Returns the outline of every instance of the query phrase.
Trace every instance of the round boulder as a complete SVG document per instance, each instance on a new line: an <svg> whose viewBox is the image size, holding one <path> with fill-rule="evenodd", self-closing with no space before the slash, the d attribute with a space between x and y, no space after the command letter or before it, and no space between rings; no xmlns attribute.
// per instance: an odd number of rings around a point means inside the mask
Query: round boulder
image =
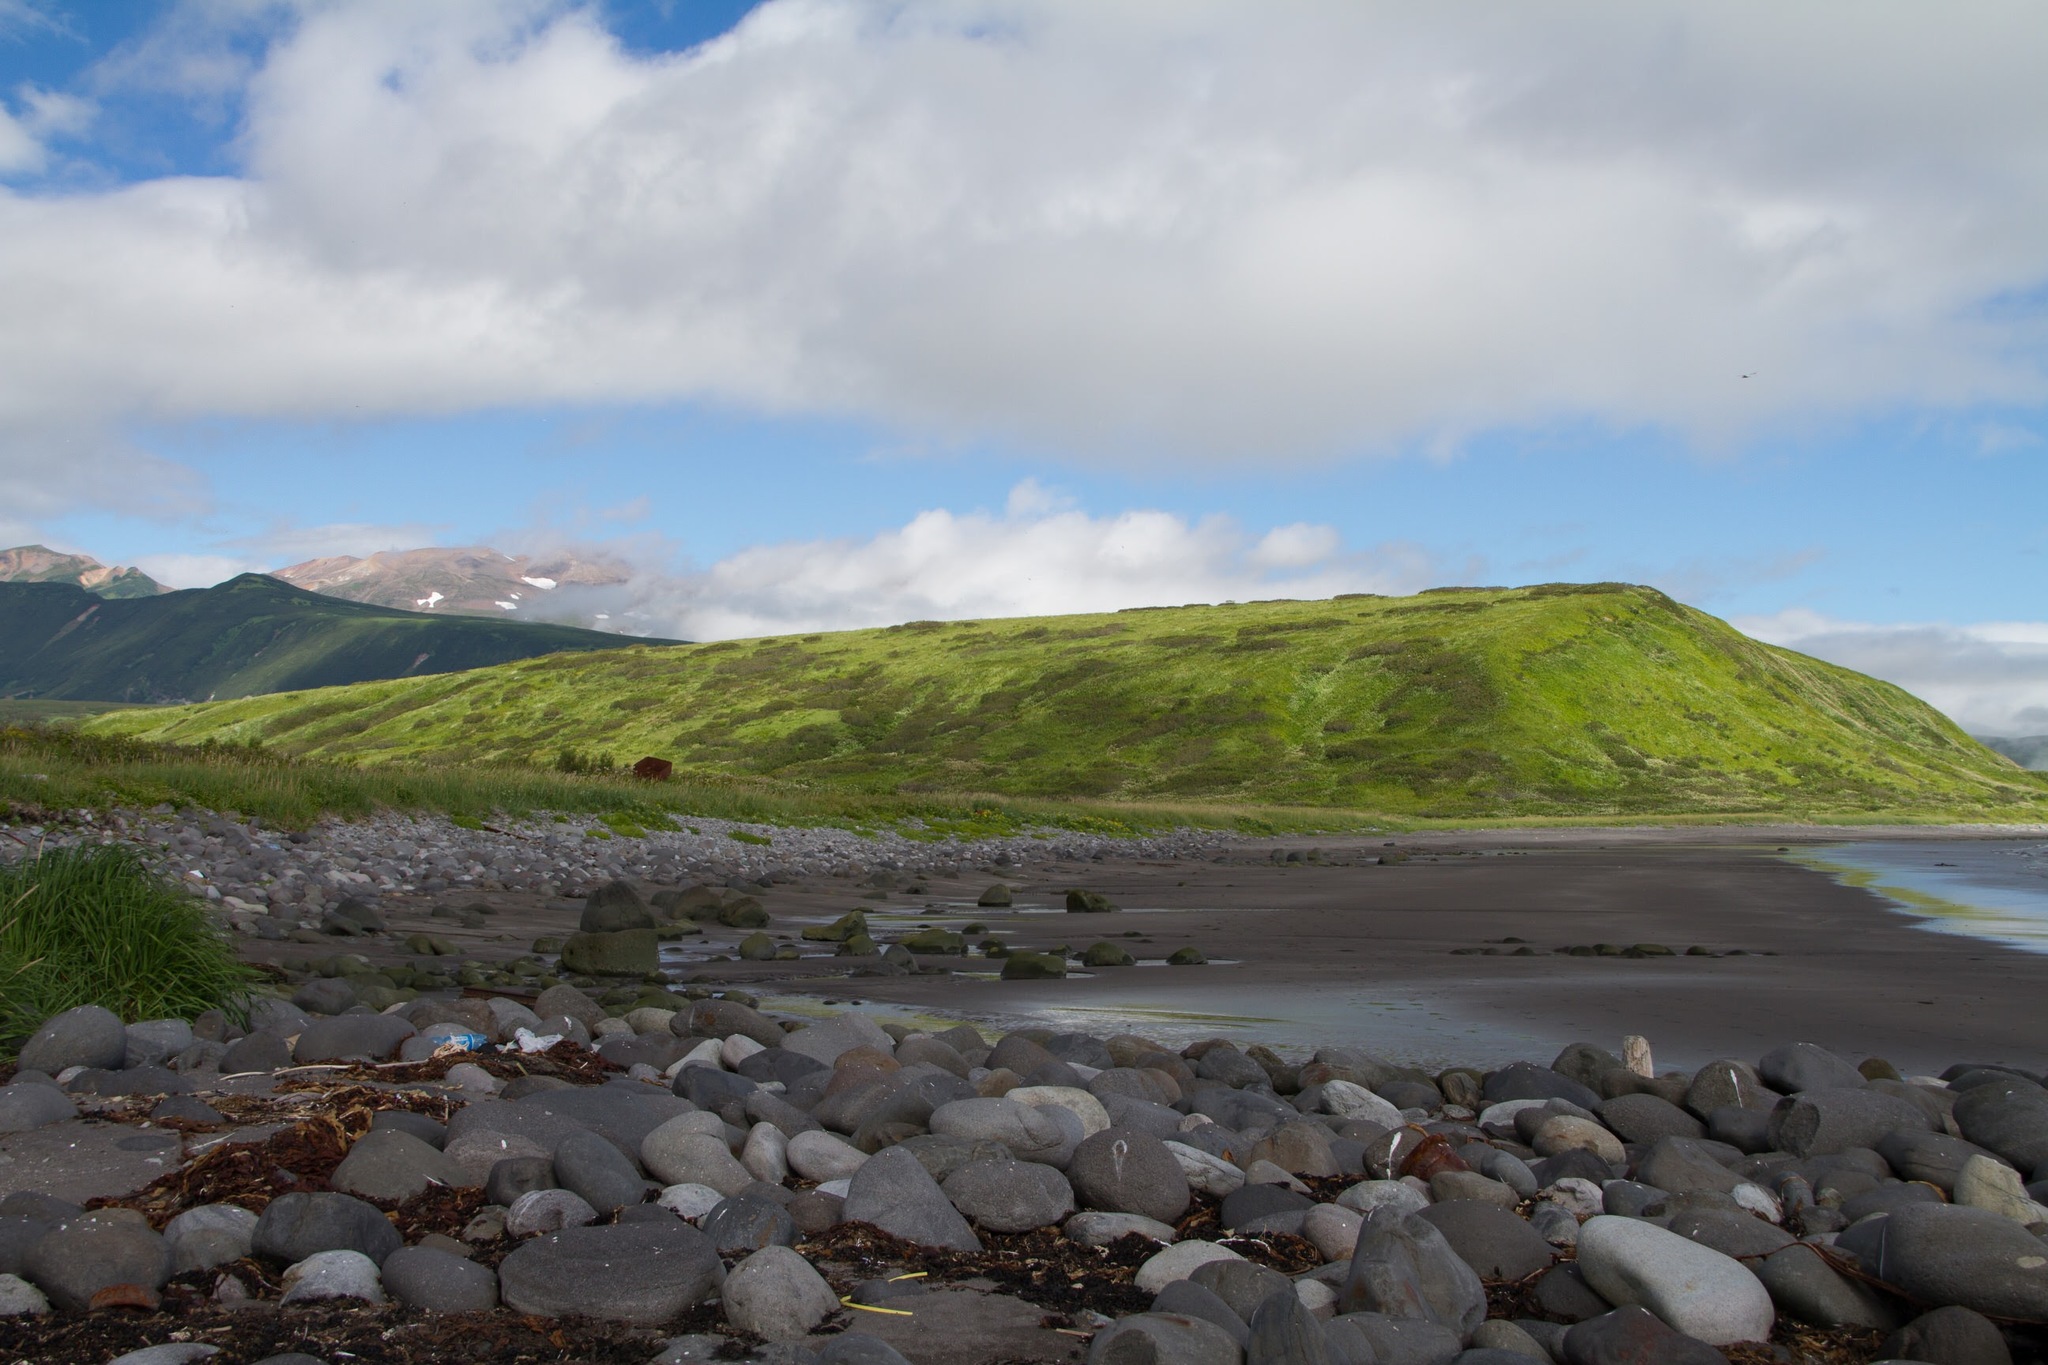
<svg viewBox="0 0 2048 1365"><path fill-rule="evenodd" d="M641 1324L659 1324L708 1299L716 1288L720 1262L709 1240L679 1219L565 1229L534 1238L514 1250L499 1267L502 1303L516 1312L551 1317L578 1315Z"/></svg>
<svg viewBox="0 0 2048 1365"><path fill-rule="evenodd" d="M1112 1212L1133 1213L1165 1223L1175 1223L1186 1211L1190 1198L1189 1183L1180 1163L1160 1139L1128 1127L1110 1127L1087 1138L1076 1148L1066 1170L1082 1206Z"/></svg>
<svg viewBox="0 0 2048 1365"><path fill-rule="evenodd" d="M85 1005L58 1014L46 1020L21 1048L17 1060L19 1069L41 1071L53 1076L72 1066L118 1070L126 1063L127 1033L119 1016L98 1005Z"/></svg>

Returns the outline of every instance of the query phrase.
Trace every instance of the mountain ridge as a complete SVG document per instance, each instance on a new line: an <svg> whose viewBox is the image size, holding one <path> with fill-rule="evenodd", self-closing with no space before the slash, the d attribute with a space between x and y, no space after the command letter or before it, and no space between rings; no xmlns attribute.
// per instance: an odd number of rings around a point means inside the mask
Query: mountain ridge
<svg viewBox="0 0 2048 1365"><path fill-rule="evenodd" d="M564 651L613 649L636 643L631 637L548 624L432 616L321 596L265 575L244 574L212 588L182 590L143 598L105 599L67 583L0 583L0 697L157 703L228 697L461 670Z"/></svg>
<svg viewBox="0 0 2048 1365"><path fill-rule="evenodd" d="M1652 589L1616 583L1439 591L1408 598L1348 597L991 621L919 622L871 630L623 650L510 664L422 682L390 682L86 721L87 729L171 741L258 740L296 754L363 761L552 763L563 750L671 758L680 773L888 791L1331 806L1426 818L1619 815L1928 812L1951 818L2017 810L2048 816L2048 784L1995 755L1903 689L1753 639Z"/></svg>
<svg viewBox="0 0 2048 1365"><path fill-rule="evenodd" d="M157 596L173 591L135 567L106 565L88 555L60 553L38 543L0 550L0 583L67 583L111 600Z"/></svg>
<svg viewBox="0 0 2048 1365"><path fill-rule="evenodd" d="M384 550L365 556L342 555L308 560L271 571L271 577L323 595L378 606L437 614L500 617L554 604L548 600L565 589L605 588L625 584L629 572L620 564L582 559L566 553L540 556L510 555L486 546ZM592 609L589 614L600 620L607 618Z"/></svg>

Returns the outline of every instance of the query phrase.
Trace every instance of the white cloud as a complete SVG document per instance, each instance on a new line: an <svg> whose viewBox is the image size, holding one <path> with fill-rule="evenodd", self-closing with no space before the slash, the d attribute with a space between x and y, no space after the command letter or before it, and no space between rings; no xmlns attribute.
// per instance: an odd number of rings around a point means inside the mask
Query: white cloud
<svg viewBox="0 0 2048 1365"><path fill-rule="evenodd" d="M1734 619L1733 625L1753 636L1893 682L1939 708L1972 733L2010 736L2048 733L2048 622L2006 622L1959 625L1935 624L1880 625L1836 620L1801 608L1769 616Z"/></svg>
<svg viewBox="0 0 2048 1365"><path fill-rule="evenodd" d="M985 436L1095 453L1275 460L1578 415L1718 437L1758 422L1869 409L2044 399L2041 309L2023 301L2048 271L2048 194L2034 5L1647 4L1061 4L1046 0L771 0L731 34L687 55L626 54L600 26L600 8L546 3L299 5L219 0L180 8L163 31L110 65L102 80L247 97L240 178L169 178L107 191L0 195L0 423L439 413L499 404L709 398L773 411L850 413L945 438ZM253 67L245 35L295 14Z"/></svg>
<svg viewBox="0 0 2048 1365"><path fill-rule="evenodd" d="M1163 511L1139 510L1098 517L1059 506L1063 500L1032 484L1001 513L929 510L902 526L867 539L798 542L749 548L695 573L644 572L619 589L559 589L535 606L542 614L587 624L596 611L607 612L614 628L703 640L882 625L917 619L962 619L1108 611L1127 607L1283 597L1317 598L1350 591L1411 592L1439 578L1439 567L1415 547L1392 543L1365 553L1349 552L1329 527L1296 525L1255 538L1227 516L1190 520ZM1269 551L1277 535L1288 551L1277 558Z"/></svg>
<svg viewBox="0 0 2048 1365"><path fill-rule="evenodd" d="M158 582L175 589L211 587L243 573L264 572L274 566L244 556L172 552L136 556L135 565Z"/></svg>

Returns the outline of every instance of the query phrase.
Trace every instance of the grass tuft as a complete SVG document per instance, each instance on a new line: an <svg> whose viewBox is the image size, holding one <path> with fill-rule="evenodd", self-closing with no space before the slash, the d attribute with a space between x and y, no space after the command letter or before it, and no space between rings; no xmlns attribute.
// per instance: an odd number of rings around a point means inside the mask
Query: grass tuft
<svg viewBox="0 0 2048 1365"><path fill-rule="evenodd" d="M146 870L132 850L118 845L52 849L0 869L0 1053L11 1055L46 1017L80 1005L99 1004L129 1020L192 1016L209 1008L240 1009L258 977L235 959L232 949L193 898Z"/></svg>

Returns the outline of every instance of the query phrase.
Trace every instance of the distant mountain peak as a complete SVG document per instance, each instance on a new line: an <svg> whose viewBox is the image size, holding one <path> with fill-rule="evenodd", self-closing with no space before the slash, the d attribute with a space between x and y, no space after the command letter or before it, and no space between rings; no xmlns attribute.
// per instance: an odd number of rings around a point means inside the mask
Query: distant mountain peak
<svg viewBox="0 0 2048 1365"><path fill-rule="evenodd" d="M534 605L540 597L566 587L604 587L625 584L630 574L623 565L603 560L587 560L565 553L538 556L510 555L490 547L472 546L383 551L367 556L334 556L310 560L273 571L275 577L301 588L343 599L421 612L502 617Z"/></svg>
<svg viewBox="0 0 2048 1365"><path fill-rule="evenodd" d="M60 553L38 543L0 551L0 582L56 582L72 584L104 598L119 599L156 596L173 591L134 567L108 566L87 555Z"/></svg>

